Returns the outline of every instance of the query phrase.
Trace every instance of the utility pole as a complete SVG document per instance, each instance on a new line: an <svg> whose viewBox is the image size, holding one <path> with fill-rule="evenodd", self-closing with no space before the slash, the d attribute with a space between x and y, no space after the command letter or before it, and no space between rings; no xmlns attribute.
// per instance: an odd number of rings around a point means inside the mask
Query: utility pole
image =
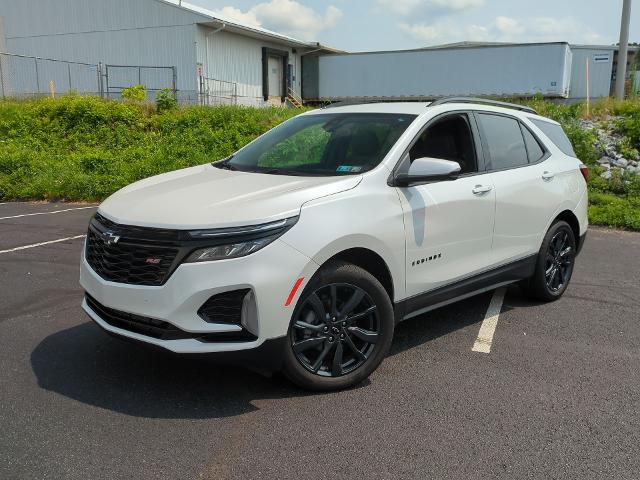
<svg viewBox="0 0 640 480"><path fill-rule="evenodd" d="M631 4L631 0L623 0L623 5L621 22L620 37L616 78L616 98L620 100L624 99L628 48Z"/></svg>

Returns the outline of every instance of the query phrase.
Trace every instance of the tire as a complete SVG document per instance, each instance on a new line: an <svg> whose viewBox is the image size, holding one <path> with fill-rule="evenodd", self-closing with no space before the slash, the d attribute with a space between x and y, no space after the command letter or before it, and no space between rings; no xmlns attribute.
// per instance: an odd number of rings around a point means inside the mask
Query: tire
<svg viewBox="0 0 640 480"><path fill-rule="evenodd" d="M555 301L563 295L570 281L574 267L576 252L576 245L575 236L571 227L564 221L557 221L550 228L544 238L537 259L535 273L524 286L526 293L534 299L546 302Z"/></svg>
<svg viewBox="0 0 640 480"><path fill-rule="evenodd" d="M380 364L390 349L394 331L394 315L390 298L381 283L364 269L345 262L331 262L319 270L309 283L300 297L291 319L284 356L283 372L293 383L305 389L317 391L327 391L344 389L358 384L368 377Z"/></svg>

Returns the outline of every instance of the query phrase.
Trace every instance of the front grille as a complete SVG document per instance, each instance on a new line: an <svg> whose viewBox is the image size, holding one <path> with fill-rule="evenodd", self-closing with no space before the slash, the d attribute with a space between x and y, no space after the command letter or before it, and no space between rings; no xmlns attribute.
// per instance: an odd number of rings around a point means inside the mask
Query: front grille
<svg viewBox="0 0 640 480"><path fill-rule="evenodd" d="M158 286L164 284L172 271L179 251L178 247L167 246L150 238L148 239L140 238L139 232L141 228L116 225L101 217L96 217L91 223L87 237L86 258L88 263L99 276L106 280L114 282L145 286ZM113 236L104 236L105 232L113 234ZM113 237L119 237L117 242L113 242Z"/></svg>
<svg viewBox="0 0 640 480"><path fill-rule="evenodd" d="M250 289L242 289L222 293L211 297L206 301L198 311L198 315L204 320L211 323L224 323L241 325L242 306L244 298Z"/></svg>
<svg viewBox="0 0 640 480"><path fill-rule="evenodd" d="M165 340L195 339L204 343L223 342L248 342L256 340L258 338L246 330L235 332L195 333L187 332L167 322L143 316L132 314L107 307L102 305L87 293L85 293L85 298L88 306L105 322L114 327L156 339Z"/></svg>

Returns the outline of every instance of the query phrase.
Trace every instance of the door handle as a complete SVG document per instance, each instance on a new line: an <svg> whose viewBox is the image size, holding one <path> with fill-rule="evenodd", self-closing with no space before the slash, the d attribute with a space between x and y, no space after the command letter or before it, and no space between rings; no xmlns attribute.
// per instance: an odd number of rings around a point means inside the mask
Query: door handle
<svg viewBox="0 0 640 480"><path fill-rule="evenodd" d="M489 185L486 186L482 185L476 185L472 190L473 194L478 195L480 195L489 192L493 189L493 187Z"/></svg>
<svg viewBox="0 0 640 480"><path fill-rule="evenodd" d="M555 174L551 172L547 171L544 171L542 175L542 179L546 181L552 180L555 176Z"/></svg>

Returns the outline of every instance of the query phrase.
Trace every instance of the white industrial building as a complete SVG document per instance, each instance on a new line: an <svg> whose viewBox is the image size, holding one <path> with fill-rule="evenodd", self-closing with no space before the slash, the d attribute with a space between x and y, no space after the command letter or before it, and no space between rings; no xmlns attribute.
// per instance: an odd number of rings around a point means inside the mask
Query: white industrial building
<svg viewBox="0 0 640 480"><path fill-rule="evenodd" d="M571 45L565 42L520 44L508 43L466 42L411 50L347 53L234 21L214 12L176 0L0 0L0 49L15 55L0 55L0 96L48 94L50 89L60 94L72 90L117 98L124 87L144 84L152 93L163 88L174 88L183 102L209 105L221 103L257 106L322 102L349 99L428 99L452 95L523 97L538 95L570 101L610 96L617 58L617 46ZM630 48L630 66L638 50ZM46 59L55 59L81 63L54 62Z"/></svg>
<svg viewBox="0 0 640 480"><path fill-rule="evenodd" d="M105 89L112 93L139 82L153 89L173 87L172 69L125 69L118 66L175 67L175 85L183 102L234 103L248 105L281 104L290 92L293 97L301 97L301 57L309 51L327 51L323 47L260 28L243 25L205 9L174 0L0 0L0 17L4 17L5 48L9 53L100 65ZM53 77L63 77L57 83L56 90L77 89L90 92L90 87L77 87L79 67L69 68L68 81L60 65L42 61L36 74L38 92L46 91L46 86ZM11 58L4 61L5 72L4 79L14 92L20 93L20 88L36 90L20 70L32 67L28 59ZM84 72L82 81L91 83L97 77Z"/></svg>

